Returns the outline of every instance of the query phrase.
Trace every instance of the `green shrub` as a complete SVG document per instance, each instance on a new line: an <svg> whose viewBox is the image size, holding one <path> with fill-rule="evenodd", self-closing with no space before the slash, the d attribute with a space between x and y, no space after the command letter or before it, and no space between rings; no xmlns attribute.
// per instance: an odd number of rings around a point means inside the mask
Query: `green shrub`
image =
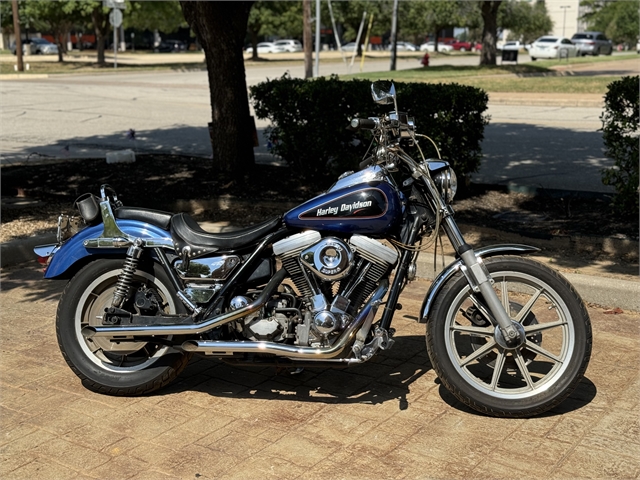
<svg viewBox="0 0 640 480"><path fill-rule="evenodd" d="M614 187L616 191L612 205L615 211L620 214L633 214L637 216L639 212L639 144L640 140L638 132L639 120L639 76L628 76L609 84L607 93L605 97L605 109L601 117L603 124L603 138L606 149L605 154L616 162L613 168L603 170L603 183Z"/></svg>
<svg viewBox="0 0 640 480"><path fill-rule="evenodd" d="M353 117L379 116L393 109L391 105L376 105L371 98L370 81L356 79L342 82L336 76L311 80L293 79L286 75L281 78L268 81L252 87L250 91L256 114L260 118L267 118L273 123L266 133L275 154L280 155L291 166L307 176L356 169L370 145L370 134L363 132L352 132L346 128ZM488 98L485 92L477 88L452 84L396 83L398 108L414 117L417 131L432 138L438 146L443 158L449 161L460 176L477 171L480 163L484 127L488 122L485 116ZM420 141L421 147L427 156L436 157L436 153L429 141Z"/></svg>

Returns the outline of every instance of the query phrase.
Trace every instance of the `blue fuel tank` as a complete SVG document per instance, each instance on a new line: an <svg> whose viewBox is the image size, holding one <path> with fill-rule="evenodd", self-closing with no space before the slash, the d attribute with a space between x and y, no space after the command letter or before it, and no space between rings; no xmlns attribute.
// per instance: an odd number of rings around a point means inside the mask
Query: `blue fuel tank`
<svg viewBox="0 0 640 480"><path fill-rule="evenodd" d="M372 236L380 236L385 234L399 223L402 217L403 205L395 188L384 180L377 179L349 185L354 180L368 180L372 175L363 175L364 171L352 175L338 182L326 193L316 197L287 212L284 217L284 221L287 226L294 229L306 229L347 234L360 234Z"/></svg>

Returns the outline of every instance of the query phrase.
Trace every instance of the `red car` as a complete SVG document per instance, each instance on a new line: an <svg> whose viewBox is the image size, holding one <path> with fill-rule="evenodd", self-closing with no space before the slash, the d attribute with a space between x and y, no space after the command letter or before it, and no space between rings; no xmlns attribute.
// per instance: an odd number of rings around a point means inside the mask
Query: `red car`
<svg viewBox="0 0 640 480"><path fill-rule="evenodd" d="M456 40L451 40L445 43L451 46L454 50L463 52L466 51L478 50L481 49L481 44L477 43L473 44L469 42L460 41Z"/></svg>

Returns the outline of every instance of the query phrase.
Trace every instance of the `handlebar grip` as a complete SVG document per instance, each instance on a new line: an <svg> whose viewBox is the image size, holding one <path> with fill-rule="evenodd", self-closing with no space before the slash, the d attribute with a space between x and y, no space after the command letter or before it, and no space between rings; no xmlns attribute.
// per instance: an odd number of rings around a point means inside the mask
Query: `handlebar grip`
<svg viewBox="0 0 640 480"><path fill-rule="evenodd" d="M359 163L359 169L361 170L373 164L374 163L374 159L372 156L365 159Z"/></svg>
<svg viewBox="0 0 640 480"><path fill-rule="evenodd" d="M376 122L372 119L368 119L370 118L364 119L355 118L351 120L351 122L350 126L355 129L375 129L376 125Z"/></svg>

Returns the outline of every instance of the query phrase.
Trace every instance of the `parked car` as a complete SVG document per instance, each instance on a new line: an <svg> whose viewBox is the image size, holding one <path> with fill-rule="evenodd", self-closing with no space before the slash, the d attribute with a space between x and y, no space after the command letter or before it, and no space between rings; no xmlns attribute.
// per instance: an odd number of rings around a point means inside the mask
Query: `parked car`
<svg viewBox="0 0 640 480"><path fill-rule="evenodd" d="M280 53L285 52L284 47L276 45L274 42L261 42L257 44L257 54ZM253 53L253 47L246 48L246 53Z"/></svg>
<svg viewBox="0 0 640 480"><path fill-rule="evenodd" d="M519 50L524 47L522 43L518 41L507 41L498 49L503 50Z"/></svg>
<svg viewBox="0 0 640 480"><path fill-rule="evenodd" d="M357 45L356 42L348 42L350 43L343 44L341 47L342 50L347 52L351 51L351 52L357 49Z"/></svg>
<svg viewBox="0 0 640 480"><path fill-rule="evenodd" d="M450 40L445 44L451 46L452 49L456 51L462 51L460 52L471 51L472 49L472 45L470 42L466 42L455 40Z"/></svg>
<svg viewBox="0 0 640 480"><path fill-rule="evenodd" d="M292 53L295 52L301 52L303 49L301 42L297 40L292 40L286 39L284 40L279 40L274 43L276 47L283 47L284 51Z"/></svg>
<svg viewBox="0 0 640 480"><path fill-rule="evenodd" d="M636 47L637 53L640 54L640 39L638 39Z"/></svg>
<svg viewBox="0 0 640 480"><path fill-rule="evenodd" d="M57 45L43 38L32 38L28 39L22 40L23 53L30 54L58 54L58 49ZM14 41L10 46L10 50L12 54L16 55L16 46Z"/></svg>
<svg viewBox="0 0 640 480"><path fill-rule="evenodd" d="M571 41L578 47L578 55L582 56L591 55L595 56L601 54L611 55L614 48L612 42L602 33L593 31L591 32L587 32L577 33L572 36Z"/></svg>
<svg viewBox="0 0 640 480"><path fill-rule="evenodd" d="M435 52L435 42L431 41L430 41L420 45L419 49L420 51ZM438 51L441 52L449 52L453 50L453 46L440 42L438 44Z"/></svg>
<svg viewBox="0 0 640 480"><path fill-rule="evenodd" d="M154 49L155 52L166 53L172 52L173 53L183 52L187 50L187 46L186 43L180 40L170 40L168 39L161 42L159 46ZM126 47L130 49L130 46Z"/></svg>
<svg viewBox="0 0 640 480"><path fill-rule="evenodd" d="M419 47L409 42L405 42L399 41L397 42L396 43L396 51L417 51ZM392 46L393 45L389 45L388 49L391 50Z"/></svg>
<svg viewBox="0 0 640 480"><path fill-rule="evenodd" d="M573 57L577 56L578 50L576 46L567 38L551 36L542 36L532 43L529 49L529 54L532 60L534 61L539 58L548 58L546 59L556 58Z"/></svg>

